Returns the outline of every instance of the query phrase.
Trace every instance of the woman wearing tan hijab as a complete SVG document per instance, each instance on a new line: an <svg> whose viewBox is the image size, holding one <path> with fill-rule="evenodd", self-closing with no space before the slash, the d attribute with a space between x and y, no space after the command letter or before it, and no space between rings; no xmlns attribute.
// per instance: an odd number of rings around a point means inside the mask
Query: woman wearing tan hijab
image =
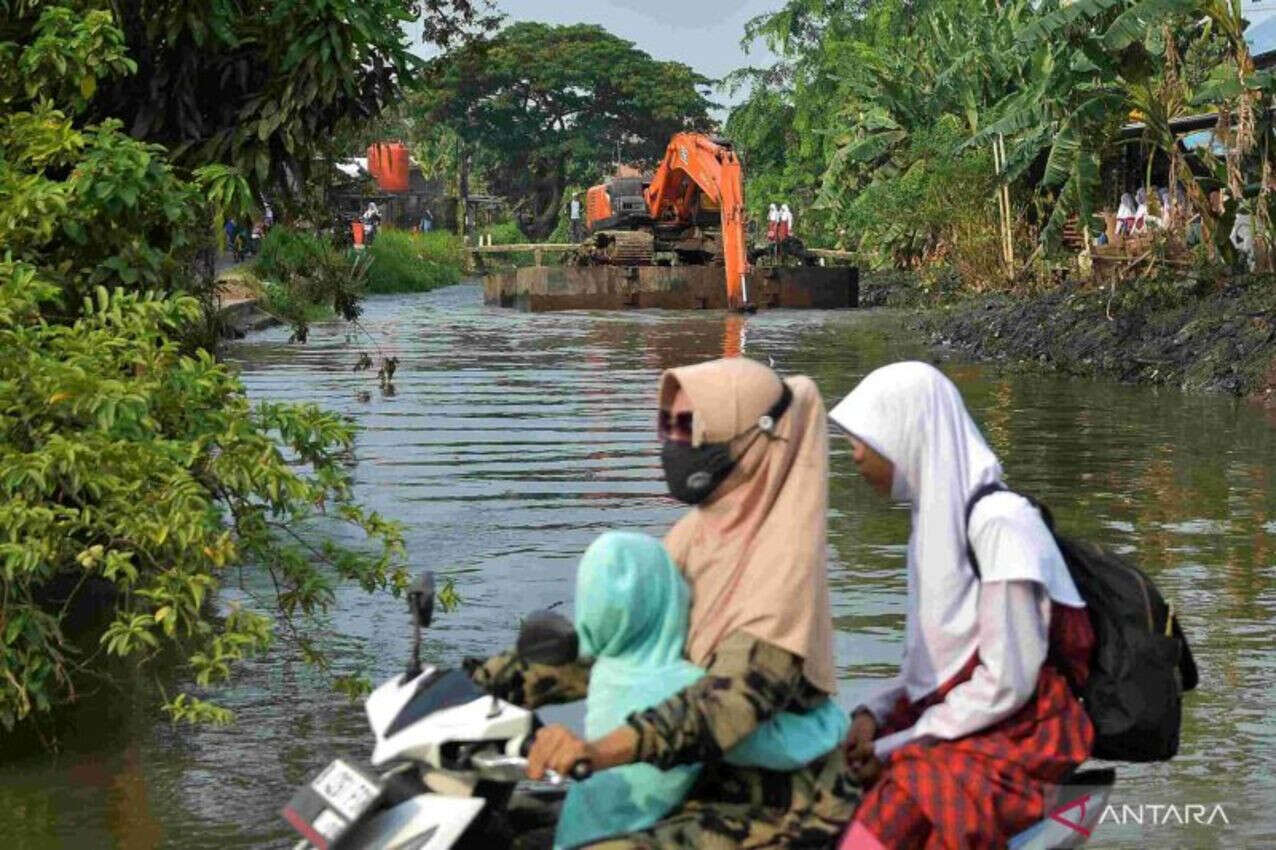
<svg viewBox="0 0 1276 850"><path fill-rule="evenodd" d="M673 815L643 832L607 840L594 847L784 847L838 834L853 812L859 793L846 774L842 748L786 773L725 764L723 755L777 712L806 712L825 705L836 689L831 640L832 625L825 569L825 517L827 502L827 436L824 405L812 380L799 376L784 380L755 361L735 357L672 370L662 376L660 395L662 460L672 495L694 506L669 532L665 544L693 591L686 655L708 675L657 705L629 716L626 724L598 740L584 742L564 727L548 727L539 732L529 758L529 775L537 779L550 769L567 773L577 761L586 760L597 770L642 761L663 769L696 762L706 765L688 800ZM525 667L512 687L525 704L581 697L577 689L559 679L547 685ZM588 675L578 672L577 687Z"/></svg>

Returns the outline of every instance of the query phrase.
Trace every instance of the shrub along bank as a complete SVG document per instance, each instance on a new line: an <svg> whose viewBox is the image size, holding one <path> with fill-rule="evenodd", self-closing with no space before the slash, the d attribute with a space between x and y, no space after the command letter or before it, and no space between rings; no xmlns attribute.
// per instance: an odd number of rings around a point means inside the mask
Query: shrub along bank
<svg viewBox="0 0 1276 850"><path fill-rule="evenodd" d="M357 300L364 292L363 278L368 264L357 260L321 235L307 231L280 226L272 229L265 237L252 269L263 285L266 310L295 327L295 338L305 340L309 322L327 320L337 314L351 320L359 314Z"/></svg>
<svg viewBox="0 0 1276 850"><path fill-rule="evenodd" d="M405 231L387 229L378 233L366 252L370 258L365 278L366 292L382 294L394 293L423 292L457 283L461 278L465 260L463 246L459 238L453 234L444 232L412 233Z"/></svg>
<svg viewBox="0 0 1276 850"><path fill-rule="evenodd" d="M1220 284L1208 278L1189 275L1134 284L1112 292L1104 288L1067 285L1033 296L1002 294L968 298L921 313L920 323L934 344L955 348L977 357L1033 365L1076 375L1102 375L1118 379L1264 398L1276 404L1276 283L1268 276L1232 279Z"/></svg>
<svg viewBox="0 0 1276 850"><path fill-rule="evenodd" d="M370 591L407 586L403 542L399 527L352 501L349 460L356 433L348 421L315 405L250 401L237 375L211 352L215 221L253 215L254 190L244 172L220 163L174 167L161 147L126 134L109 100L90 101L96 90L134 91L141 84L114 11L138 4L6 3L0 41L0 296L0 726L7 745L60 707L142 687L175 721L229 721L213 694L245 656L270 649L273 637L349 693L366 684L339 658L324 616L345 581ZM337 275L325 249L308 277L337 311L351 318L359 308L347 272ZM292 8L289 23L305 29L330 22L315 9ZM318 144L285 127L299 161L310 161ZM270 91L311 79L262 75ZM164 23L159 41L189 44ZM398 19L382 8L378 19L397 34ZM138 51L147 62L164 52L158 43ZM255 150L265 178L271 146ZM160 668L177 670L178 682L151 676ZM222 33L242 53L253 45Z"/></svg>

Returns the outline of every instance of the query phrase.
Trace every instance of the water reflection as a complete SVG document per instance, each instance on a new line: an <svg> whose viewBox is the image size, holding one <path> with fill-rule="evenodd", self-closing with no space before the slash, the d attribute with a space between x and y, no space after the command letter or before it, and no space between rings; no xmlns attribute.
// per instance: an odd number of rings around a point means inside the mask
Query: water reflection
<svg viewBox="0 0 1276 850"><path fill-rule="evenodd" d="M406 523L413 562L453 577L466 604L431 630L425 652L445 664L508 644L520 613L570 598L576 557L598 532L617 526L661 534L679 514L660 478L653 428L656 377L663 368L739 352L815 378L831 404L877 364L923 354L901 321L873 313L763 313L749 317L711 313L523 314L484 308L475 287L458 287L421 297L372 299L363 322L372 338L350 337L343 326L316 326L307 346L287 345L285 332L269 332L234 349L250 391L259 398L316 401L356 418L363 427L356 450L356 493L379 511ZM1276 567L1271 538L1276 526L1276 445L1261 413L1225 399L1013 373L960 363L945 363L1017 486L1051 504L1063 527L1132 553L1179 606L1202 670L1202 690L1188 701L1182 756L1170 765L1122 766L1118 803L1226 802L1232 823L1223 833L1103 827L1102 847L1270 846L1276 843L1276 780L1266 771L1275 741ZM5 848L239 848L288 845L278 810L291 791L334 753L364 753L368 744L361 711L332 695L307 669L285 658L250 663L228 701L240 719L233 729L176 730L150 712L81 720L83 734L58 758L36 757L8 764L0 773ZM830 571L844 705L853 705L873 682L892 673L901 652L907 513L874 497L853 475L845 440L832 440ZM409 631L398 601L344 590L328 630L341 640L343 663L382 679L398 671L408 652ZM350 371L360 351L399 358L392 391L381 391L375 374Z"/></svg>

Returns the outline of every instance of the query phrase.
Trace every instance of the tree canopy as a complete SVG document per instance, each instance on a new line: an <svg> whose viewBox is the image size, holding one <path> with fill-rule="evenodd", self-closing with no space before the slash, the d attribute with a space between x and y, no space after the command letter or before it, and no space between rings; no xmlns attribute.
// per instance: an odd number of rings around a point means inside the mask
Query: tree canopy
<svg viewBox="0 0 1276 850"><path fill-rule="evenodd" d="M653 162L662 155L670 136L679 131L709 129L711 104L703 91L710 81L682 63L659 61L600 27L587 25L557 26L539 23L516 23L487 39L477 39L432 61L423 69L416 112L425 124L443 124L457 134L475 164L482 168L492 189L515 202L522 230L531 238L542 238L554 229L566 186L598 181L612 162Z"/></svg>
<svg viewBox="0 0 1276 850"><path fill-rule="evenodd" d="M1124 145L1140 145L1150 175L1155 160L1161 182L1182 182L1206 233L1226 255L1232 216L1244 205L1260 219L1268 216L1268 191L1242 186L1242 162L1251 174L1269 173L1273 134L1270 113L1255 106L1272 87L1272 75L1253 69L1238 6L1213 0L1098 0L1072 3L1017 0L789 0L781 9L750 22L745 37L763 39L781 59L774 67L739 72L736 81L750 86L747 98L729 115L727 130L744 156L753 211L778 195L803 204L805 238L838 243L905 266L928 260L968 265L971 279L1005 275L986 259L995 256L996 190L1005 182L1011 191L1016 239L1054 247L1067 225L1086 228L1099 204L1113 205L1122 190L1111 171ZM1230 151L1221 162L1206 149L1194 151L1192 167L1171 123L1175 117L1218 111L1216 135ZM1221 212L1205 198L1210 188L1228 185L1232 197ZM994 170L990 149L1003 139L1007 159L1000 175Z"/></svg>
<svg viewBox="0 0 1276 850"><path fill-rule="evenodd" d="M307 176L314 157L339 128L374 116L399 96L401 85L421 64L411 52L404 24L419 21L426 40L448 46L496 24L484 0L280 0L268 3L228 0L206 3L179 3L163 0L115 3L104 0L78 0L59 4L73 19L97 8L111 13L135 73L102 78L86 73L68 76L75 96L87 101L87 121L120 120L124 131L135 138L164 145L176 163L190 167L219 163L238 168L259 191L275 187L298 188ZM6 4L0 41L13 41L36 25L48 4L15 0Z"/></svg>
<svg viewBox="0 0 1276 850"><path fill-rule="evenodd" d="M215 219L253 205L245 175L221 163L175 168L160 145L130 137L118 119L100 116L99 93L138 71L112 11L69 1L14 5L0 38L0 337L0 725L12 726L165 657L182 665L183 685L163 703L174 719L225 721L229 714L204 698L246 655L267 649L277 622L301 657L335 673L321 634L303 625L332 601L335 582L354 581L366 589L401 588L406 582L399 528L352 501L346 463L355 432L342 418L311 405L253 403L232 370L197 343L206 314L197 298L196 256L208 253ZM238 582L242 570L268 573L270 591L257 594ZM332 544L323 532L339 533L350 545ZM297 150L317 144L304 137Z"/></svg>

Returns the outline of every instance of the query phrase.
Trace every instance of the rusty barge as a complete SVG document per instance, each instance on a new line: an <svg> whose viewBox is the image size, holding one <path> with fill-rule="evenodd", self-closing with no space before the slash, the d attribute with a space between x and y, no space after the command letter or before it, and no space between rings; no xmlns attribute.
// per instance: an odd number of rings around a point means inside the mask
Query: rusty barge
<svg viewBox="0 0 1276 850"><path fill-rule="evenodd" d="M709 265L663 266L531 266L484 276L484 295L486 304L534 312L562 310L685 309L727 309L729 305L721 268ZM746 275L746 302L750 308L844 309L858 306L858 271L855 267L779 266L754 268Z"/></svg>

